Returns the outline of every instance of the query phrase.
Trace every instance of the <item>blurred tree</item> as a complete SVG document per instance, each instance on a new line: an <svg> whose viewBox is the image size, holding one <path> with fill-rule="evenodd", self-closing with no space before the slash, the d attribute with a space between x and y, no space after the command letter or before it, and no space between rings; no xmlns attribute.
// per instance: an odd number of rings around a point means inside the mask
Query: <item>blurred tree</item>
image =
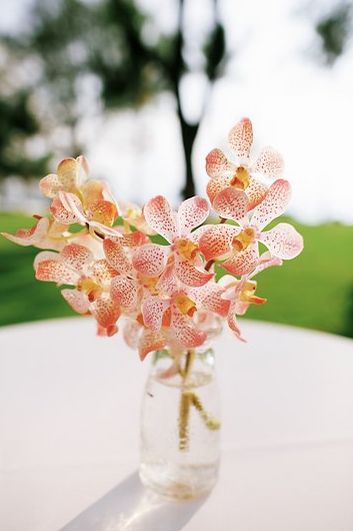
<svg viewBox="0 0 353 531"><path fill-rule="evenodd" d="M330 13L326 14L318 19L315 28L320 40L322 52L326 63L332 65L340 55L344 52L350 36L352 28L352 6L351 2L347 3L342 3L340 2L331 9Z"/></svg>
<svg viewBox="0 0 353 531"><path fill-rule="evenodd" d="M96 87L99 103L104 110L116 109L124 107L139 107L161 91L170 91L175 98L185 159L186 181L182 193L185 197L193 195L195 191L191 159L192 151L202 116L192 123L185 115L181 92L181 84L184 76L193 70L186 53L185 32L185 0L175 0L178 5L178 18L175 33L167 35L161 34L147 15L131 0L101 0L97 1L71 0L36 0L29 25L30 30L14 37L6 37L16 54L26 62L30 56L41 72L37 83L32 88L32 97L37 107L37 111L48 132L59 125L63 127L71 153L76 154L82 150L76 135L82 119L90 111L82 103L82 90L88 85ZM199 68L207 78L208 89L200 98L206 98L211 86L221 73L225 58L225 41L224 30L219 20L217 0L210 0L213 11L213 26L201 45L202 63Z"/></svg>
<svg viewBox="0 0 353 531"><path fill-rule="evenodd" d="M49 155L41 156L31 156L28 151L27 146L28 141L39 133L40 126L30 105L30 91L28 87L22 86L18 87L13 81L16 76L11 71L11 64L15 58L8 47L3 43L0 52L1 59L0 76L0 180L10 175L20 175L25 178L29 178L42 173L46 171Z"/></svg>

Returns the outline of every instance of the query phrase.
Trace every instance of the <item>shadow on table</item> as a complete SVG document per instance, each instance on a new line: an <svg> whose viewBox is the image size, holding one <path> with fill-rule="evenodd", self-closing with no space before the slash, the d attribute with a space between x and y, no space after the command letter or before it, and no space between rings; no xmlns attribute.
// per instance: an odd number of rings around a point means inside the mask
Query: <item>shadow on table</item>
<svg viewBox="0 0 353 531"><path fill-rule="evenodd" d="M182 529L206 500L206 496L196 500L180 502L167 500L155 493L144 488L139 479L137 472L135 472L90 506L59 531L178 531Z"/></svg>

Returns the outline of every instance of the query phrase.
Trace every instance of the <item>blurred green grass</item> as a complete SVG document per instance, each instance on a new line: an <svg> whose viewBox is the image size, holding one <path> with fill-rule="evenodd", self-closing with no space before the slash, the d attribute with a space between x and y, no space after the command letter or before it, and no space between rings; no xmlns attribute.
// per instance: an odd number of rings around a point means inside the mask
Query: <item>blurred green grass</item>
<svg viewBox="0 0 353 531"><path fill-rule="evenodd" d="M266 305L249 308L246 318L282 323L340 334L347 333L347 320L353 294L353 228L336 223L311 226L300 224L291 219L290 221L303 234L305 242L304 252L295 260L286 262L282 267L272 268L259 274L257 294L269 298ZM0 237L0 325L75 315L65 302L54 284L35 281L33 271L33 259L38 250L26 247L20 247ZM12 232L21 227L30 227L33 223L33 218L19 214L0 213L0 230Z"/></svg>

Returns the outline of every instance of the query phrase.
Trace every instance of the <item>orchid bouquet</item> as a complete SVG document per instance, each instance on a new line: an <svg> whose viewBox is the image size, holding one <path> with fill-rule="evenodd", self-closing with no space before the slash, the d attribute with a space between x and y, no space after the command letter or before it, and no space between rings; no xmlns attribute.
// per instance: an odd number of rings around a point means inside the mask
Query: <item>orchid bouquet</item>
<svg viewBox="0 0 353 531"><path fill-rule="evenodd" d="M263 270L297 256L303 248L303 239L290 224L280 223L270 230L265 230L266 226L285 211L290 198L290 183L282 178L283 164L281 156L271 148L265 148L254 163L250 158L253 136L251 120L244 118L233 127L228 138L235 159L230 161L220 149L213 149L206 158L206 170L210 178L206 193L218 220L206 223L211 211L206 198L195 196L181 203L176 213L164 196L154 197L141 209L133 205L117 206L104 182L89 179L87 162L84 157L64 159L59 163L56 174L49 174L40 181L40 190L51 201L48 216L34 216L38 222L30 229L19 229L15 235L2 233L7 239L24 246L33 245L41 250L33 262L37 280L54 282L63 287L60 292L73 310L82 315L91 315L97 320L98 335L111 336L117 332L120 319L124 316L123 333L128 346L138 349L141 360L150 352L167 347L177 359L181 352L203 345L218 323L224 319L237 338L243 339L236 316L245 314L250 304L263 304L267 300L256 295L257 284L253 277ZM260 255L259 243L268 249Z"/></svg>

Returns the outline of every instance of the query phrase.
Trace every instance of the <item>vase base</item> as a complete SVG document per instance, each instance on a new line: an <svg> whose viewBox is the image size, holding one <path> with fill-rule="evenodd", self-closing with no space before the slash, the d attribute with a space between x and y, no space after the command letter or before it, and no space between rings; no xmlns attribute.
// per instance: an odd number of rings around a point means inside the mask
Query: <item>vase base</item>
<svg viewBox="0 0 353 531"><path fill-rule="evenodd" d="M141 463L139 472L141 481L146 487L151 489L164 497L171 499L187 500L199 497L210 492L216 483L218 475L218 463L209 465L177 466L171 464Z"/></svg>

